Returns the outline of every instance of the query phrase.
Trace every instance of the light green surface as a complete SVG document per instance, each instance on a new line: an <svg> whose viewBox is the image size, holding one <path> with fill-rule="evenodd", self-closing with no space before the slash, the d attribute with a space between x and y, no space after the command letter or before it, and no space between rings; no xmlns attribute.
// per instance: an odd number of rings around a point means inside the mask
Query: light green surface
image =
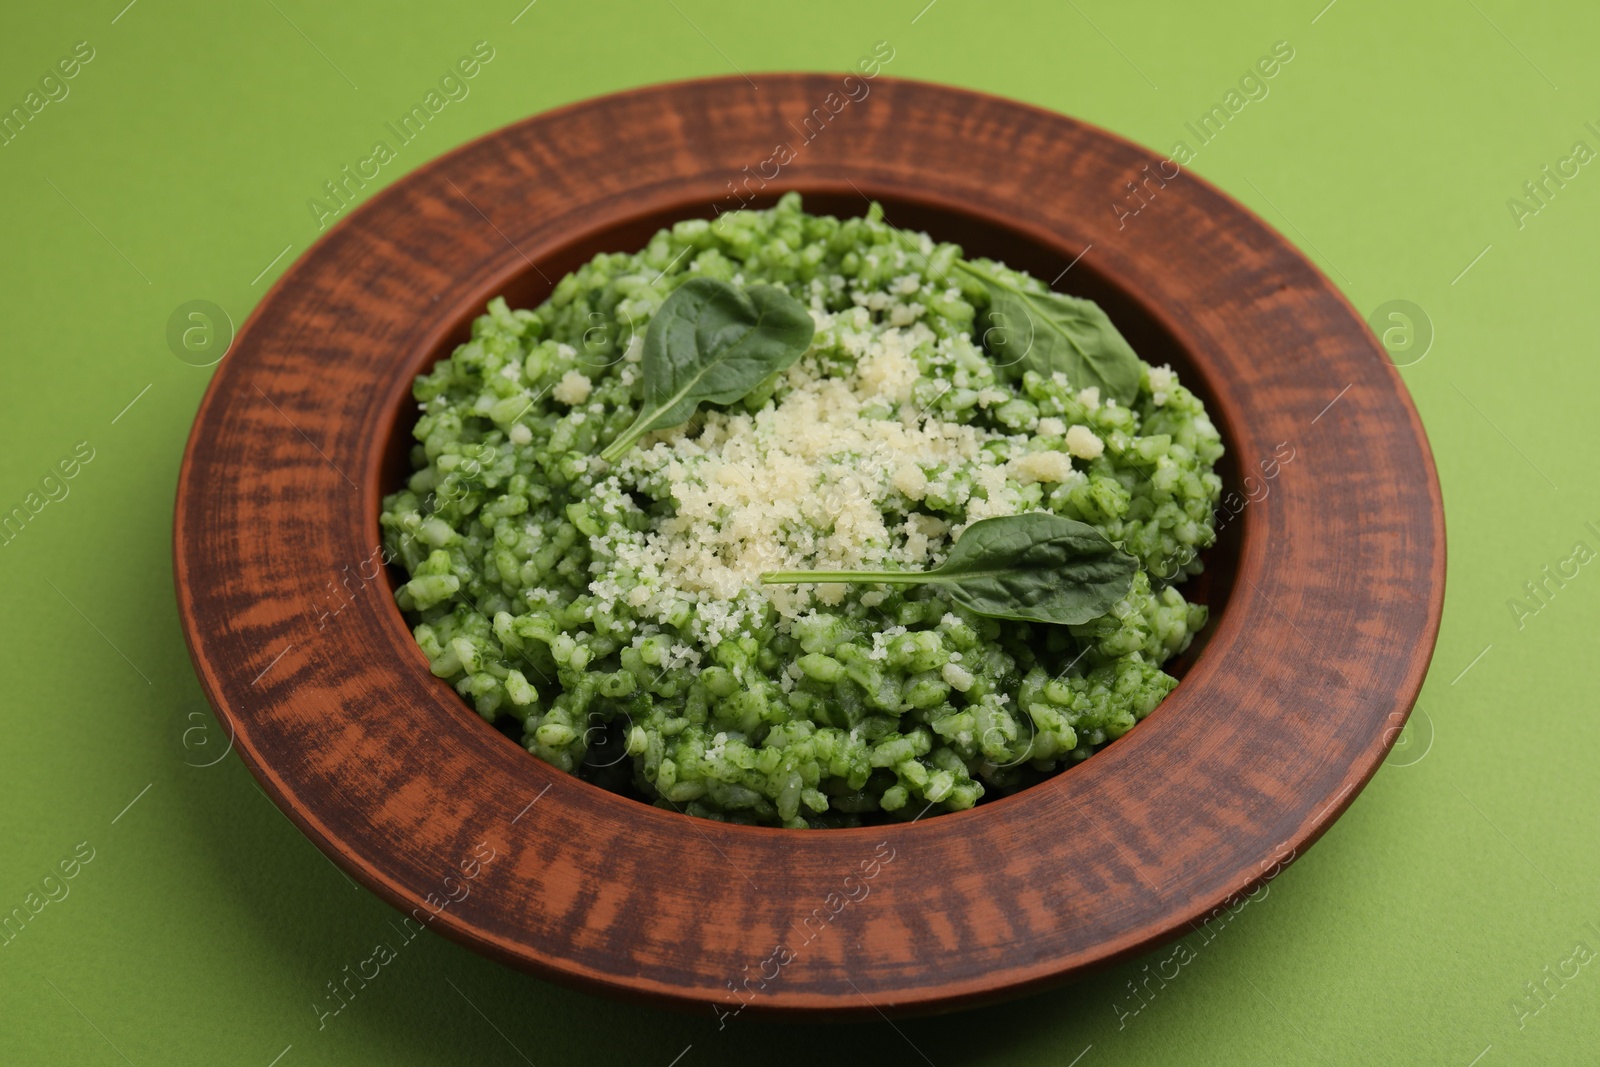
<svg viewBox="0 0 1600 1067"><path fill-rule="evenodd" d="M75 12L51 4L12 9L0 38L0 100L8 108L81 39L96 56L0 155L5 340L0 507L16 505L82 440L95 456L0 554L5 600L0 910L18 905L82 841L94 856L0 953L0 1062L14 1064L324 1064L718 1062L890 1062L1060 1064L1591 1063L1600 1033L1600 968L1571 962L1564 986L1548 979L1581 943L1600 951L1593 681L1600 580L1587 565L1520 627L1506 602L1583 540L1600 550L1600 499L1593 474L1593 314L1600 176L1586 165L1520 230L1505 202L1579 140L1600 149L1600 83L1592 57L1600 13L1576 2L1532 8L1498 0L1391 5L1361 0L1150 10L1108 4L925 2L759 6L668 0L609 5L543 0L455 6L246 2L235 7L101 0ZM169 558L170 505L182 444L208 375L167 350L166 319L184 301L215 300L238 322L318 231L305 202L480 39L496 57L382 174L384 182L475 135L556 104L650 82L731 70L845 69L884 39L896 50L885 72L982 88L1084 117L1164 152L1280 38L1296 56L1192 163L1307 250L1365 314L1392 298L1419 303L1437 331L1431 353L1404 371L1436 451L1451 532L1450 591L1434 668L1403 749L1319 845L1214 935L1191 934L1192 961L1119 1026L1142 962L1012 1006L930 1021L873 1022L820 1033L643 1011L544 985L424 934L321 1031L311 1002L391 932L391 910L344 879L260 794L234 756L200 769L221 742L189 666L173 605ZM1536 981L1549 981L1541 1011L1512 1005ZM1311 450L1282 477L1317 478Z"/></svg>

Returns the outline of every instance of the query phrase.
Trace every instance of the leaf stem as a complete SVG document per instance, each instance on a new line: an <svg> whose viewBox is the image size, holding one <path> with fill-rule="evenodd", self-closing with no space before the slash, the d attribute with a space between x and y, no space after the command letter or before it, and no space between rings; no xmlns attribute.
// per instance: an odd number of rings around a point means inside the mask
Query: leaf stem
<svg viewBox="0 0 1600 1067"><path fill-rule="evenodd" d="M764 584L833 583L859 583L874 582L903 585L920 584L941 581L941 576L927 571L868 571L846 570L797 570L762 573L760 581Z"/></svg>
<svg viewBox="0 0 1600 1067"><path fill-rule="evenodd" d="M966 259L958 258L952 264L958 269L963 270L981 280L995 284L1013 291L1018 291L1015 286L1008 283L989 272L976 266Z"/></svg>
<svg viewBox="0 0 1600 1067"><path fill-rule="evenodd" d="M645 425L649 420L646 416L647 412L641 411L640 416L614 440L599 453L599 458L613 464L641 437L649 430Z"/></svg>
<svg viewBox="0 0 1600 1067"><path fill-rule="evenodd" d="M957 259L953 265L986 284L1006 291L1026 299L1036 299L1046 295L1025 289L1013 282L963 259Z"/></svg>

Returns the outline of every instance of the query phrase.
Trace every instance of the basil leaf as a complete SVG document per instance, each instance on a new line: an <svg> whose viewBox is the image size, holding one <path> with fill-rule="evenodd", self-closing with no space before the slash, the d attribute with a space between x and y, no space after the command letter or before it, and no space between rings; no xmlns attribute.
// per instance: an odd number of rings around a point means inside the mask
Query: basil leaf
<svg viewBox="0 0 1600 1067"><path fill-rule="evenodd" d="M975 263L958 260L956 266L983 285L990 298L983 341L1002 371L1018 379L1028 369L1047 377L1056 372L1064 373L1074 389L1098 387L1102 395L1126 406L1135 400L1140 382L1140 361L1130 345L1095 302L1055 292L1033 293Z"/></svg>
<svg viewBox="0 0 1600 1067"><path fill-rule="evenodd" d="M955 602L981 616L1065 625L1083 624L1106 613L1129 592L1139 565L1135 558L1121 551L1091 525L1048 513L1039 512L980 520L968 527L940 566L926 571L781 571L762 574L763 584L789 584L806 582L881 583L895 585L932 584L942 587Z"/></svg>
<svg viewBox="0 0 1600 1067"><path fill-rule="evenodd" d="M698 277L684 282L663 303L646 330L642 351L644 403L633 424L601 452L601 458L614 463L640 436L655 430L686 423L701 403L729 404L741 399L769 376L790 366L810 346L815 326L806 307L781 289L762 285L743 290L717 279Z"/></svg>

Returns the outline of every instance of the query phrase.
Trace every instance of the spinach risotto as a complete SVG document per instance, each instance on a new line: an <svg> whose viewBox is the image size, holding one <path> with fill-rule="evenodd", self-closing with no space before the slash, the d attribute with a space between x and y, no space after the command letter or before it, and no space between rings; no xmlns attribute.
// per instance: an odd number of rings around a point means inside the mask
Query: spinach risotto
<svg viewBox="0 0 1600 1067"><path fill-rule="evenodd" d="M604 787L699 817L800 828L910 820L1016 791L1089 756L1136 725L1177 684L1161 665L1185 649L1207 616L1179 590L1213 536L1221 439L1200 402L1168 368L1143 363L1099 308L1006 267L888 225L876 204L863 219L808 215L792 192L771 209L676 223L635 254L602 254L563 279L540 307L514 310L497 298L473 324L471 339L418 379L413 475L382 507L386 551L410 577L396 595L434 672L535 756Z"/></svg>

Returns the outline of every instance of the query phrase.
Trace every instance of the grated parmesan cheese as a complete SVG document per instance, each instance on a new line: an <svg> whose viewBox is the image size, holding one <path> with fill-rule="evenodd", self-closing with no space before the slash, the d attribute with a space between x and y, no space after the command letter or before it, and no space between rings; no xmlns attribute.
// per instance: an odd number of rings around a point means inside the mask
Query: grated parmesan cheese
<svg viewBox="0 0 1600 1067"><path fill-rule="evenodd" d="M579 371L573 370L566 373L552 390L551 394L554 399L569 406L580 404L587 400L592 388L591 380Z"/></svg>
<svg viewBox="0 0 1600 1067"><path fill-rule="evenodd" d="M1071 458L1064 452L1036 452L1011 460L1008 466L1022 484L1050 482L1065 482L1072 474Z"/></svg>
<svg viewBox="0 0 1600 1067"><path fill-rule="evenodd" d="M1096 459L1104 452L1104 442L1084 425L1074 425L1066 433L1066 444L1069 452L1074 456L1085 459Z"/></svg>
<svg viewBox="0 0 1600 1067"><path fill-rule="evenodd" d="M596 487L597 502L620 513L633 507L628 489L648 484L650 496L672 495L673 512L647 531L614 524L591 540L597 557L615 562L590 583L590 592L602 601L625 598L641 617L663 622L687 614L695 635L711 647L775 610L781 626L820 606L838 605L851 591L846 584L762 586L760 573L780 569L920 568L941 563L954 535L975 519L1025 510L1018 485L1071 475L1070 458L1061 452L1014 460L1029 438L946 419L911 400L925 366L948 365L951 351L920 321L903 327L874 321L863 307L833 315L813 314L821 331L812 351L785 372L774 400L755 413L707 410L698 424L661 431L616 466L611 477ZM933 493L966 509L960 527L907 507ZM845 374L836 369L840 353L856 357Z"/></svg>
<svg viewBox="0 0 1600 1067"><path fill-rule="evenodd" d="M1149 382L1152 393L1152 401L1155 406L1164 406L1170 396L1175 380L1174 373L1169 365L1164 365L1160 367L1151 367L1148 371Z"/></svg>

